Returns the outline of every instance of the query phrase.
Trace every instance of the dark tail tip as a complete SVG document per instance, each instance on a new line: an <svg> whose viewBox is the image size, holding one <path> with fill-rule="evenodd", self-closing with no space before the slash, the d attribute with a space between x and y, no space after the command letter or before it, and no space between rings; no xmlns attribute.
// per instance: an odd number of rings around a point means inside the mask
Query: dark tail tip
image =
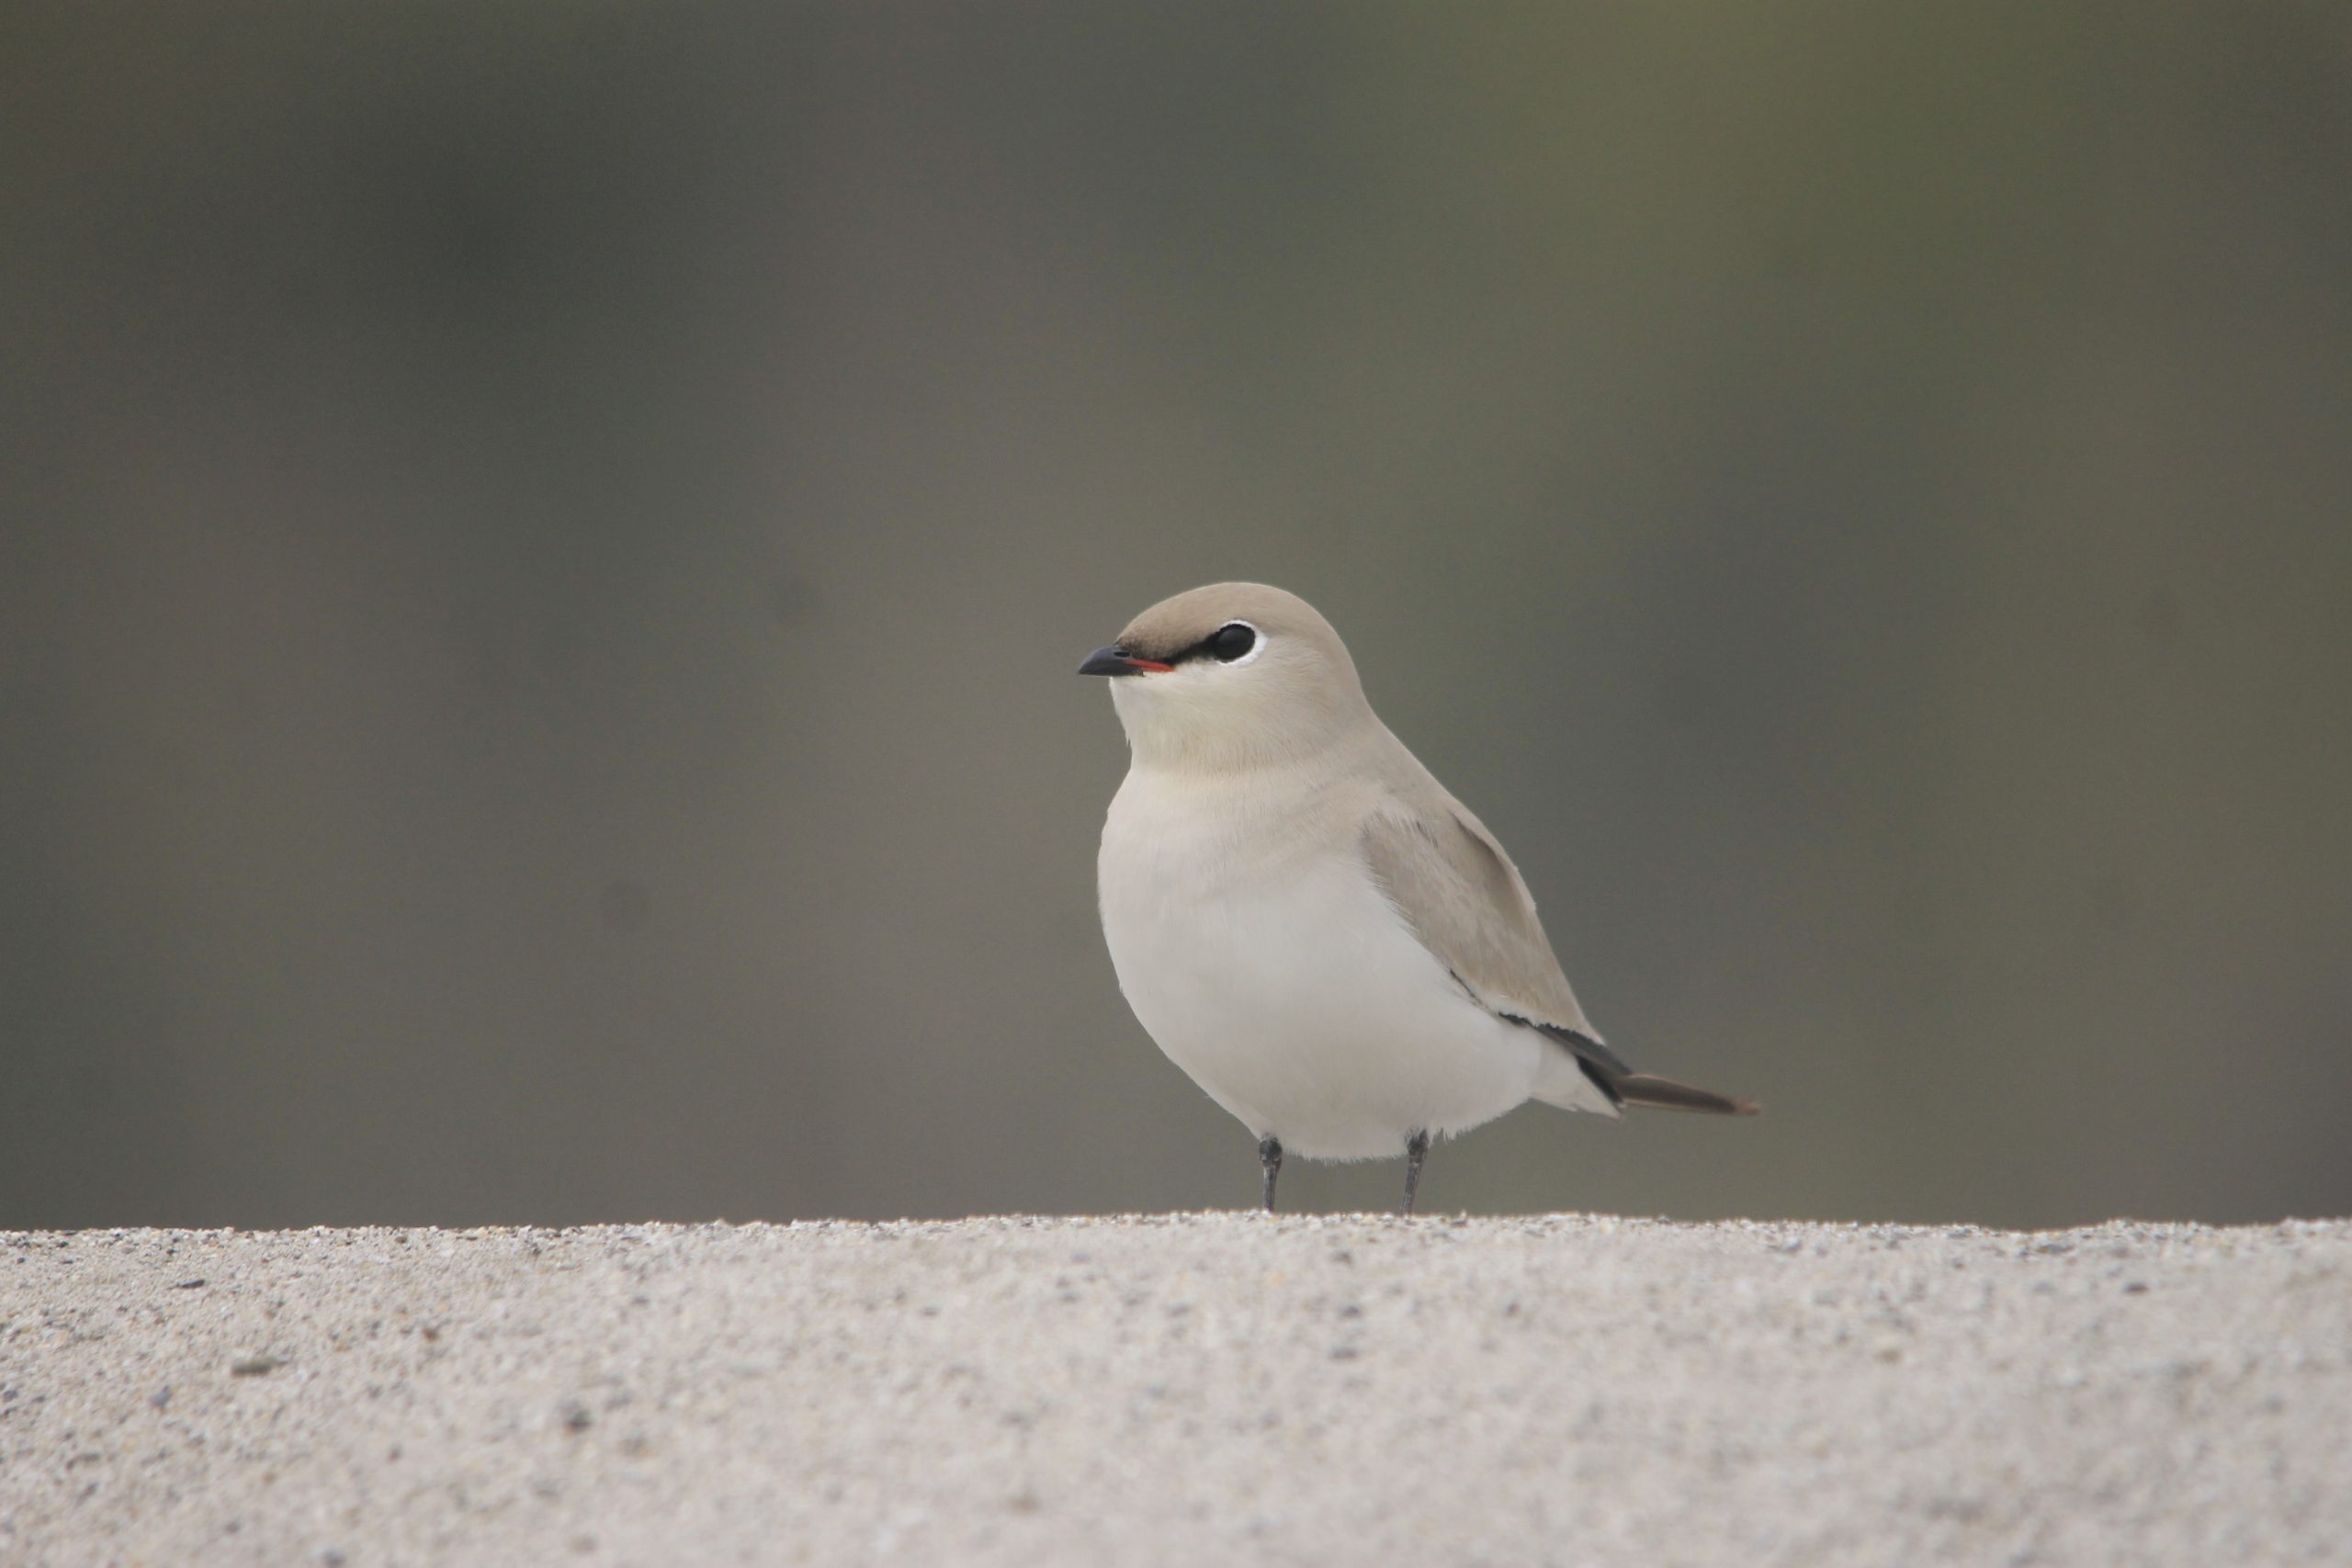
<svg viewBox="0 0 2352 1568"><path fill-rule="evenodd" d="M1615 1078L1611 1086L1623 1103L1703 1113L1744 1116L1759 1114L1762 1107L1752 1100L1715 1093L1655 1076L1635 1073Z"/></svg>

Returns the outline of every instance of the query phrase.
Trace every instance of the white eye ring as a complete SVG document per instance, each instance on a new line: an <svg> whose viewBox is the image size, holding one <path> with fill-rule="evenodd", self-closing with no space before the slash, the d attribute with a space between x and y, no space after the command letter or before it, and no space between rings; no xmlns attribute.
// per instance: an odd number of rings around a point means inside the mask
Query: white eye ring
<svg viewBox="0 0 2352 1568"><path fill-rule="evenodd" d="M1211 662L1225 668L1238 668L1249 665L1259 658L1267 645L1268 637L1255 624L1243 620L1236 619L1226 622L1219 628L1220 632L1227 627L1238 626L1248 628L1253 635L1250 649L1238 658L1229 660L1218 660L1212 657Z"/></svg>

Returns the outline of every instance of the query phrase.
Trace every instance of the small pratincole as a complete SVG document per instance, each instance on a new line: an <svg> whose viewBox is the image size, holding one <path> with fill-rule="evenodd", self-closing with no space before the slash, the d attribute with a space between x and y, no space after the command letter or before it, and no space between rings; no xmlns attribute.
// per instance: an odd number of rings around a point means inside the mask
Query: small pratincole
<svg viewBox="0 0 2352 1568"><path fill-rule="evenodd" d="M1626 1105L1751 1115L1755 1103L1630 1070L1587 1021L1544 933L1530 893L1502 847L1372 712L1346 646L1321 615L1297 596L1266 585L1226 582L1185 592L1148 610L1079 670L1107 677L1133 760L1105 821L1098 863L1101 917L1119 983L1136 1017L1168 1056L1257 1136L1268 1211L1285 1153L1329 1160L1406 1156L1403 1212L1411 1213L1430 1138L1476 1127L1530 1100L1616 1117Z"/></svg>

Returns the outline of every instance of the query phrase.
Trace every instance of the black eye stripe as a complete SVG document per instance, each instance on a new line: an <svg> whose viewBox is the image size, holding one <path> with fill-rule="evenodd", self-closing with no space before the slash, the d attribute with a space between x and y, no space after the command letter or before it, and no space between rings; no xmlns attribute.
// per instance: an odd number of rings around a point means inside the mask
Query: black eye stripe
<svg viewBox="0 0 2352 1568"><path fill-rule="evenodd" d="M1207 658L1228 663L1245 657L1257 645L1259 634L1245 623L1235 622L1227 624L1204 638L1170 657L1169 663L1181 663L1198 659Z"/></svg>

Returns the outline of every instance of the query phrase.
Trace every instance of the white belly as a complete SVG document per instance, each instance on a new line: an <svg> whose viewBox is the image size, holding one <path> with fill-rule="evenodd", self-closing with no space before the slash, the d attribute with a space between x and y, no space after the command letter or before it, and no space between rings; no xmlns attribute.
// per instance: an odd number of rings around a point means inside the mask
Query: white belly
<svg viewBox="0 0 2352 1568"><path fill-rule="evenodd" d="M1257 1135L1279 1137L1287 1151L1328 1160L1397 1156L1411 1132L1456 1133L1498 1116L1531 1097L1547 1045L1535 1032L1496 1018L1469 999L1392 910L1355 855L1260 819L1247 837L1251 852L1235 853L1234 817L1208 786L1168 784L1131 774L1113 805L1099 859L1102 922L1119 983L1136 1015L1168 1056Z"/></svg>

